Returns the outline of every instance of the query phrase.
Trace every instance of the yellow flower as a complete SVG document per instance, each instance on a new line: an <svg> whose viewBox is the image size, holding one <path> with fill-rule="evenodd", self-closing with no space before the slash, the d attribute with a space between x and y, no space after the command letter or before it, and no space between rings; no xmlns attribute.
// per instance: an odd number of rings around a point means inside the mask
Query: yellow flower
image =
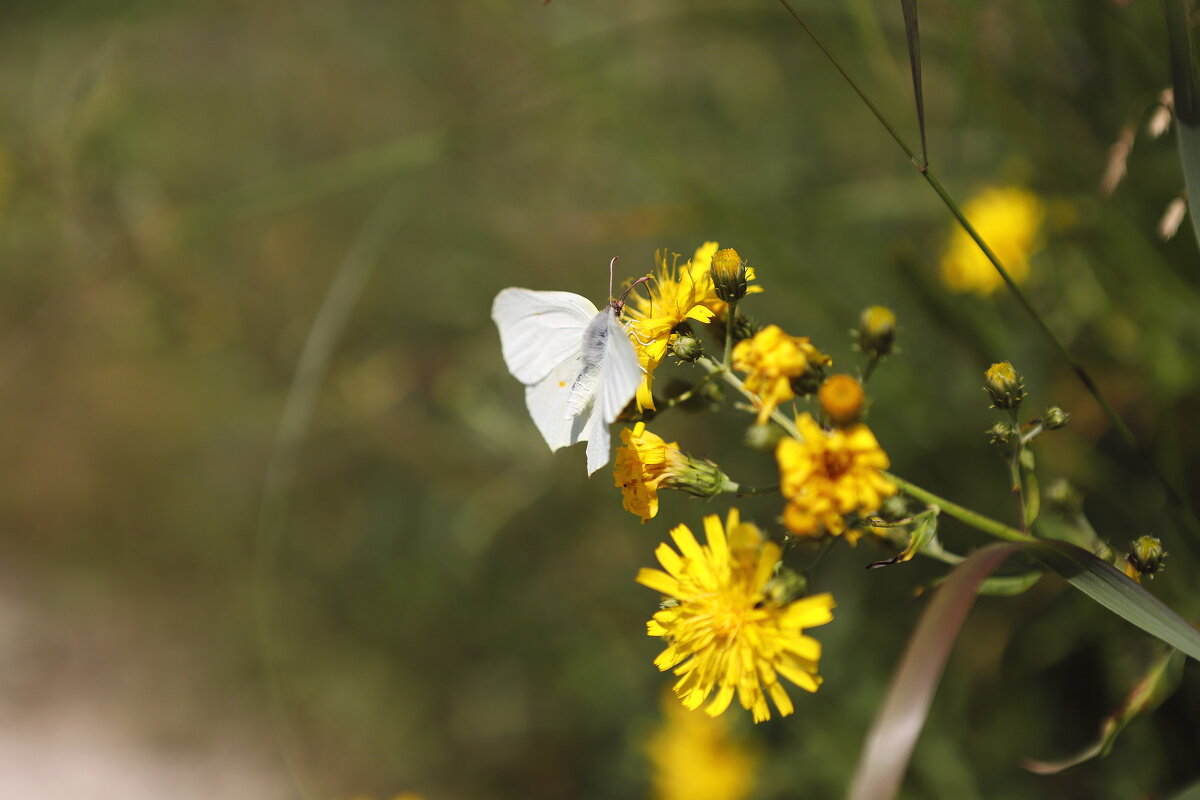
<svg viewBox="0 0 1200 800"><path fill-rule="evenodd" d="M844 515L852 513L865 516L878 510L883 498L896 492L896 486L880 472L891 465L868 426L861 424L827 433L806 413L796 420L804 441L788 437L780 441L776 453L781 475L781 490L788 503L784 512L784 522L791 532L798 535L812 535L824 530L834 536L846 530Z"/></svg>
<svg viewBox="0 0 1200 800"><path fill-rule="evenodd" d="M1043 246L1042 233L1045 209L1042 201L1034 192L1019 186L987 188L973 197L964 205L963 213L991 248L1015 282L1021 283L1029 276L1029 258ZM946 246L941 259L941 275L944 285L952 291L960 293L972 291L987 296L1003 285L1003 280L988 259L965 231L956 226Z"/></svg>
<svg viewBox="0 0 1200 800"><path fill-rule="evenodd" d="M734 369L748 373L744 383L746 389L757 396L758 415L757 424L763 424L778 405L795 397L790 381L811 374L817 374L821 368L832 363L831 359L817 350L807 337L791 337L776 325L768 325L750 339L741 341L734 347L732 357Z"/></svg>
<svg viewBox="0 0 1200 800"><path fill-rule="evenodd" d="M713 292L711 280L706 270L703 276L697 276L691 261L680 267L676 261L668 265L666 251L657 251L656 258L659 269L648 286L649 298L635 292L631 294L624 311L631 321L631 334L644 376L636 396L639 410L654 409L652 392L653 374L667 353L674 328L689 318L704 323L710 322L714 314L700 303Z"/></svg>
<svg viewBox="0 0 1200 800"><path fill-rule="evenodd" d="M660 670L672 669L679 678L673 690L690 711L699 708L715 690L715 696L704 708L709 716L718 716L728 708L736 694L741 705L752 712L755 723L770 718L767 694L783 717L793 713L793 705L778 676L784 677L807 691L816 691L821 681L817 671L821 645L802 631L831 621L834 603L831 594L812 595L781 606L765 590L781 560L781 547L765 539L755 525L741 523L736 509L730 511L725 528L715 514L704 519L707 545L700 545L686 524L670 531L679 553L663 542L655 553L664 570L643 568L636 581L669 597L647 625L648 635L665 639L668 647L654 660Z"/></svg>
<svg viewBox="0 0 1200 800"><path fill-rule="evenodd" d="M652 783L656 800L741 800L749 795L754 787L759 758L731 736L727 720L709 717L696 711L689 711L668 697L664 705L665 722L646 743L646 754L652 764Z"/></svg>
<svg viewBox="0 0 1200 800"><path fill-rule="evenodd" d="M731 486L727 477L713 462L692 459L680 450L677 443L667 443L662 438L647 430L644 422L638 422L633 429L624 429L621 434L623 445L617 449L614 467L614 485L622 489L622 501L625 509L641 518L643 523L658 514L658 493L659 488L676 488L698 497L710 498Z"/></svg>

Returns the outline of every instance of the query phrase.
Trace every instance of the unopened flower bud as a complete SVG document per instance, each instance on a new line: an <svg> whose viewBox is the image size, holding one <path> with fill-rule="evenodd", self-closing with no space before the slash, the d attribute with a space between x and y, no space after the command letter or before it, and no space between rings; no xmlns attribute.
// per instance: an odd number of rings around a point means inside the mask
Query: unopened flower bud
<svg viewBox="0 0 1200 800"><path fill-rule="evenodd" d="M1161 541L1157 537L1145 535L1132 542L1126 556L1130 566L1138 575L1151 577L1164 568L1163 562L1168 553L1163 549Z"/></svg>
<svg viewBox="0 0 1200 800"><path fill-rule="evenodd" d="M1011 441L1013 437L1017 435L1017 431L1011 423L1003 422L996 422L987 432L989 438L989 442L994 445L1002 445Z"/></svg>
<svg viewBox="0 0 1200 800"><path fill-rule="evenodd" d="M832 424L841 427L847 427L859 421L862 415L865 396L861 385L858 380L847 374L837 374L826 379L818 391L818 398L822 409Z"/></svg>
<svg viewBox="0 0 1200 800"><path fill-rule="evenodd" d="M855 332L859 349L870 358L877 359L892 353L894 345L896 317L891 310L883 306L870 306L861 313L859 329Z"/></svg>
<svg viewBox="0 0 1200 800"><path fill-rule="evenodd" d="M763 590L765 603L771 605L784 606L803 596L807 588L807 580L804 575L786 567L780 566L774 576L769 579Z"/></svg>
<svg viewBox="0 0 1200 800"><path fill-rule="evenodd" d="M733 248L726 248L718 251L713 257L710 270L715 292L720 299L726 302L739 300L747 294L747 271L745 263Z"/></svg>
<svg viewBox="0 0 1200 800"><path fill-rule="evenodd" d="M762 452L774 452L776 445L785 433L778 425L767 423L761 425L755 424L747 428L744 438L745 444L752 449Z"/></svg>
<svg viewBox="0 0 1200 800"><path fill-rule="evenodd" d="M673 354L683 362L692 362L703 355L703 350L702 343L697 339L691 336L679 335L674 340L671 346Z"/></svg>
<svg viewBox="0 0 1200 800"><path fill-rule="evenodd" d="M1026 394L1022 377L1009 362L1001 362L992 365L985 373L985 388L992 400L993 407L1001 409L1017 409Z"/></svg>
<svg viewBox="0 0 1200 800"><path fill-rule="evenodd" d="M1042 491L1042 497L1050 509L1059 515L1065 517L1074 517L1082 512L1083 497L1079 492L1069 481L1060 478L1049 483Z"/></svg>
<svg viewBox="0 0 1200 800"><path fill-rule="evenodd" d="M711 498L724 491L733 490L735 486L716 464L708 460L696 459L677 451L669 458L667 471L660 487L665 488L674 488L696 497Z"/></svg>
<svg viewBox="0 0 1200 800"><path fill-rule="evenodd" d="M1046 430L1058 430L1064 428L1069 421L1071 415L1059 407L1055 406L1047 409L1043 417L1043 425Z"/></svg>

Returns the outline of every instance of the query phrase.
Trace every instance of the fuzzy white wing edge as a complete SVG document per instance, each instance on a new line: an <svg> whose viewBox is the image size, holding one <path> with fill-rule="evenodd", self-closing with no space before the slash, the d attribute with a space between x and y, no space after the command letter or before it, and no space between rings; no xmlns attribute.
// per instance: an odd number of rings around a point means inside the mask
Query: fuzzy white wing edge
<svg viewBox="0 0 1200 800"><path fill-rule="evenodd" d="M607 335L604 359L601 367L599 384L588 427L587 469L589 476L608 463L610 452L610 438L608 427L624 409L636 392L643 375L633 345L613 310L607 310Z"/></svg>
<svg viewBox="0 0 1200 800"><path fill-rule="evenodd" d="M556 369L580 354L584 329L599 311L590 300L574 293L558 291L539 291L510 287L499 292L493 302L491 315L499 331L504 359L511 374L526 385L536 384Z"/></svg>

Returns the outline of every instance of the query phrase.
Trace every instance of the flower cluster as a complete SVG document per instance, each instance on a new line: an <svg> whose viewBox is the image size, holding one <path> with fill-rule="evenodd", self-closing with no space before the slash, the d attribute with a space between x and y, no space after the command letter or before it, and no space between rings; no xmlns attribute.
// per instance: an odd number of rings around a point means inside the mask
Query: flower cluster
<svg viewBox="0 0 1200 800"><path fill-rule="evenodd" d="M647 285L647 296L632 292L625 312L631 321L630 332L645 377L635 397L639 411L654 409L653 387L654 373L668 353L677 328L690 320L700 323L708 323L728 312L727 303L719 297L712 278L713 259L718 252L725 253L723 260L740 259L732 248L720 251L718 242L707 242L696 250L693 258L681 265L677 254L669 262L666 250L656 253L656 269ZM756 278L753 268L745 267L744 279L751 282ZM760 286L750 285L745 291L752 293L763 291Z"/></svg>
<svg viewBox="0 0 1200 800"><path fill-rule="evenodd" d="M706 545L699 544L687 525L679 525L670 532L679 552L662 543L656 554L663 569L641 569L636 580L668 597L648 624L648 634L665 639L667 646L654 662L662 670L672 669L679 678L673 689L688 709L703 708L711 717L724 713L735 697L759 722L770 718L768 694L782 717L793 713L793 704L780 680L780 675L806 691L815 691L821 682L817 669L821 644L805 634L803 630L830 622L834 603L831 594L812 595L783 605L766 590L781 561L781 547L765 538L756 526L742 522L736 509L731 511L724 527L716 515L704 518Z"/></svg>

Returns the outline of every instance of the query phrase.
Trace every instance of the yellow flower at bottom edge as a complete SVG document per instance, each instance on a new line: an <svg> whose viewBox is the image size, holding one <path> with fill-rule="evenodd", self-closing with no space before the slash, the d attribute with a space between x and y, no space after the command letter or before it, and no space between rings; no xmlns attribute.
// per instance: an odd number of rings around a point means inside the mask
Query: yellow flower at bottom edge
<svg viewBox="0 0 1200 800"><path fill-rule="evenodd" d="M1043 247L1042 230L1046 214L1042 200L1031 190L1018 186L987 188L970 198L963 207L963 214L993 251L1015 283L1022 283L1029 275L1031 257ZM1003 279L972 238L960 227L956 227L945 247L940 264L942 282L951 291L960 293L973 292L987 296L1004 285Z"/></svg>
<svg viewBox="0 0 1200 800"><path fill-rule="evenodd" d="M786 437L778 443L776 454L781 480L781 492L788 501L783 516L788 530L797 535L814 535L824 531L834 535L840 535L846 528L844 516L851 513L865 516L878 510L883 498L897 492L896 486L881 473L890 466L889 459L868 427L863 424L826 433L808 413L797 418L797 426L804 441Z"/></svg>
<svg viewBox="0 0 1200 800"><path fill-rule="evenodd" d="M832 363L832 359L815 348L807 337L791 337L776 325L768 325L751 338L741 341L732 350L733 369L747 373L744 383L746 389L758 396L758 412L757 423L762 425L778 405L795 397L791 381Z"/></svg>
<svg viewBox="0 0 1200 800"><path fill-rule="evenodd" d="M659 670L673 669L678 678L673 690L687 709L696 710L716 691L704 710L710 717L721 715L736 696L757 722L769 719L768 693L782 717L793 713L793 705L778 677L782 676L806 691L816 691L821 681L817 671L821 643L803 633L805 629L828 623L832 619L833 597L826 593L779 605L765 591L781 559L781 547L766 539L755 525L741 523L736 509L730 511L725 528L715 514L704 519L707 544L701 546L685 524L670 531L679 553L663 542L655 553L664 570L643 568L636 581L669 597L647 625L648 635L665 639L667 647L654 661Z"/></svg>
<svg viewBox="0 0 1200 800"><path fill-rule="evenodd" d="M663 704L664 723L645 744L645 752L652 768L653 796L658 800L741 800L749 796L753 789L760 758L732 735L726 718L712 718L697 711L689 711L668 696Z"/></svg>

